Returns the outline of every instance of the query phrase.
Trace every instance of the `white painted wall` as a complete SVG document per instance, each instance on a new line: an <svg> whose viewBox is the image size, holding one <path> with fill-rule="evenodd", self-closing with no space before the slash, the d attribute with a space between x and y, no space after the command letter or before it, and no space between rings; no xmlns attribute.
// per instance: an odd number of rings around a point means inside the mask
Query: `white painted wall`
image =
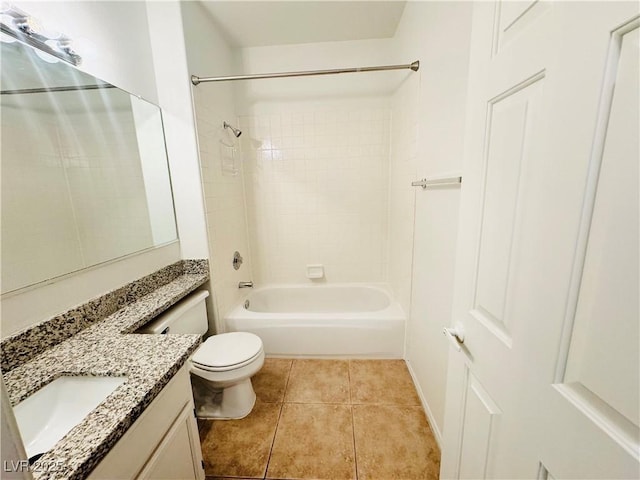
<svg viewBox="0 0 640 480"><path fill-rule="evenodd" d="M241 72L246 74L255 73L297 71L359 67L392 64L397 62L398 55L393 49L392 39L372 39L364 40L312 43L241 48L239 60ZM264 101L288 102L294 100L306 101L315 99L322 100L350 99L391 94L403 79L411 74L406 71L391 71L382 74L378 72L343 74L326 76L284 78L242 82L237 87L241 94L238 98L240 114L248 114L254 104ZM407 59L401 63L409 63L413 60Z"/></svg>
<svg viewBox="0 0 640 480"><path fill-rule="evenodd" d="M416 165L415 178L430 177L459 172L462 163L471 14L472 4L464 2L408 2L395 38L398 55L420 58L419 86L408 83L402 87L410 98L417 93L416 116ZM436 437L439 441L443 429L448 345L441 332L443 327L450 324L458 217L459 188L437 190L415 191L416 204L415 221L412 304L408 325L406 358L424 404ZM407 278L406 271L391 276L405 283ZM395 100L406 104L403 91L399 90ZM410 203L410 194L406 195L405 203Z"/></svg>
<svg viewBox="0 0 640 480"><path fill-rule="evenodd" d="M214 317L216 332L224 331L222 319L227 312L240 301L247 291L238 289L238 282L253 280L251 255L247 233L243 178L244 174L244 165L238 149L239 142L229 131L222 128L224 120L238 127L233 84L202 84L192 88L194 109L196 114L201 173L203 182L209 241L212 301L208 306ZM185 29L185 38L190 73L202 76L217 75L230 75L235 72L233 52L222 37L206 11L199 2L184 2L181 6ZM245 261L239 270L235 270L232 265L233 253L238 250ZM220 142L233 146L227 147Z"/></svg>
<svg viewBox="0 0 640 480"><path fill-rule="evenodd" d="M79 69L146 99L158 105L153 59L150 54L151 48L145 1L127 2L97 1L86 2L72 1L41 1L17 0L10 3L41 21L46 27L64 33L72 39L75 50L82 56L83 61Z"/></svg>
<svg viewBox="0 0 640 480"><path fill-rule="evenodd" d="M190 79L180 5L179 1L151 1L147 3L149 31L159 103L162 110L177 220L177 224L183 258L208 258L207 232L194 117L191 100L190 87Z"/></svg>

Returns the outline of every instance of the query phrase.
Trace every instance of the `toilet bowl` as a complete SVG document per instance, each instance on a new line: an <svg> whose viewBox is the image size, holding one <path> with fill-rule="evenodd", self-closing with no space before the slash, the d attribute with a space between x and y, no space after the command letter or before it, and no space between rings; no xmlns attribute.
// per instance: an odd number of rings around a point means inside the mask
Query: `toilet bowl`
<svg viewBox="0 0 640 480"><path fill-rule="evenodd" d="M225 419L238 419L247 416L252 410L256 400L256 396L251 383L251 377L259 371L263 365L265 356L262 341L257 335L246 332L233 332L211 336L194 352L188 361L191 375L196 414L200 418ZM199 291L184 299L137 331L139 333L165 334L170 333L187 333L204 335L208 328L205 300L210 294L206 291Z"/></svg>
<svg viewBox="0 0 640 480"><path fill-rule="evenodd" d="M197 416L203 418L237 419L242 418L249 414L253 408L256 398L251 382L251 377L257 373L263 365L265 356L261 339L256 335L245 332L233 332L213 336L206 340L193 355L190 360L190 371L192 375Z"/></svg>

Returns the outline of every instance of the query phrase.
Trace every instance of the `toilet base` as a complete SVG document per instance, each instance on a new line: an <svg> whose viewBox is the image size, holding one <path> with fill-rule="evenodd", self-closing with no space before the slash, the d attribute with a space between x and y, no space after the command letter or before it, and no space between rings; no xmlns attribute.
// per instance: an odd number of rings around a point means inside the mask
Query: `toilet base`
<svg viewBox="0 0 640 480"><path fill-rule="evenodd" d="M228 387L222 388L213 387L211 383L192 374L192 381L196 413L197 418L216 419L240 419L246 417L252 410L256 401L256 396L252 386L250 377L238 383Z"/></svg>

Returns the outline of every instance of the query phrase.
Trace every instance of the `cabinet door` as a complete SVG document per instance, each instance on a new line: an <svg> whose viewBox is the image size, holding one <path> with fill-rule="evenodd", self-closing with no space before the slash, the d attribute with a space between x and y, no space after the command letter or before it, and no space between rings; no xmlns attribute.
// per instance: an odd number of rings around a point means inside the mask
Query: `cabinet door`
<svg viewBox="0 0 640 480"><path fill-rule="evenodd" d="M174 377L110 451L89 476L89 480L101 480L144 478L179 478L183 480L195 478L204 479L204 474L197 426L193 413L193 403L188 369L185 365ZM158 456L163 449L166 449L165 455L169 456L176 465L157 468L166 468L166 475L158 471L148 472L155 463L163 461ZM167 476L170 472L182 472L180 466L191 461L191 469L186 476L179 473L174 476ZM186 424L186 438L183 431L177 432L182 424Z"/></svg>
<svg viewBox="0 0 640 480"><path fill-rule="evenodd" d="M198 433L192 413L192 410L188 404L181 412L139 476L138 479L172 480L200 479L204 477L199 449L199 442L193 442L194 438L198 439Z"/></svg>

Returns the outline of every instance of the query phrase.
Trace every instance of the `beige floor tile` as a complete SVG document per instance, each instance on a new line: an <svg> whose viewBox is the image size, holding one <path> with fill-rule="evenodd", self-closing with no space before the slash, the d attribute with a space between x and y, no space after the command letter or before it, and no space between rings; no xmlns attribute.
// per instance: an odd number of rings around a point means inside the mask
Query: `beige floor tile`
<svg viewBox="0 0 640 480"><path fill-rule="evenodd" d="M348 361L336 360L294 360L285 395L285 402L300 403L349 403L350 399L349 392L349 380Z"/></svg>
<svg viewBox="0 0 640 480"><path fill-rule="evenodd" d="M355 462L351 407L347 405L300 404L284 403L268 467L267 478L274 479L315 479L338 480L355 479Z"/></svg>
<svg viewBox="0 0 640 480"><path fill-rule="evenodd" d="M258 401L269 403L277 403L283 401L286 386L291 368L292 360L288 359L266 358L262 369L255 375L251 379Z"/></svg>
<svg viewBox="0 0 640 480"><path fill-rule="evenodd" d="M207 476L206 475L205 480L257 480L257 479L261 480L264 478L262 477L253 477L255 478L249 477L229 477L211 476Z"/></svg>
<svg viewBox="0 0 640 480"><path fill-rule="evenodd" d="M386 405L353 405L353 410L356 451L356 461L359 480L418 480L422 479L437 480L439 475L439 465L440 453L423 411L421 407Z"/></svg>
<svg viewBox="0 0 640 480"><path fill-rule="evenodd" d="M263 478L264 476L282 404L257 402L252 412L242 420L206 420L198 422L210 424L199 428L200 432L205 471L208 476L231 477Z"/></svg>
<svg viewBox="0 0 640 480"><path fill-rule="evenodd" d="M350 360L349 368L351 395L352 404L362 404L420 405L420 401L405 362L401 360Z"/></svg>

